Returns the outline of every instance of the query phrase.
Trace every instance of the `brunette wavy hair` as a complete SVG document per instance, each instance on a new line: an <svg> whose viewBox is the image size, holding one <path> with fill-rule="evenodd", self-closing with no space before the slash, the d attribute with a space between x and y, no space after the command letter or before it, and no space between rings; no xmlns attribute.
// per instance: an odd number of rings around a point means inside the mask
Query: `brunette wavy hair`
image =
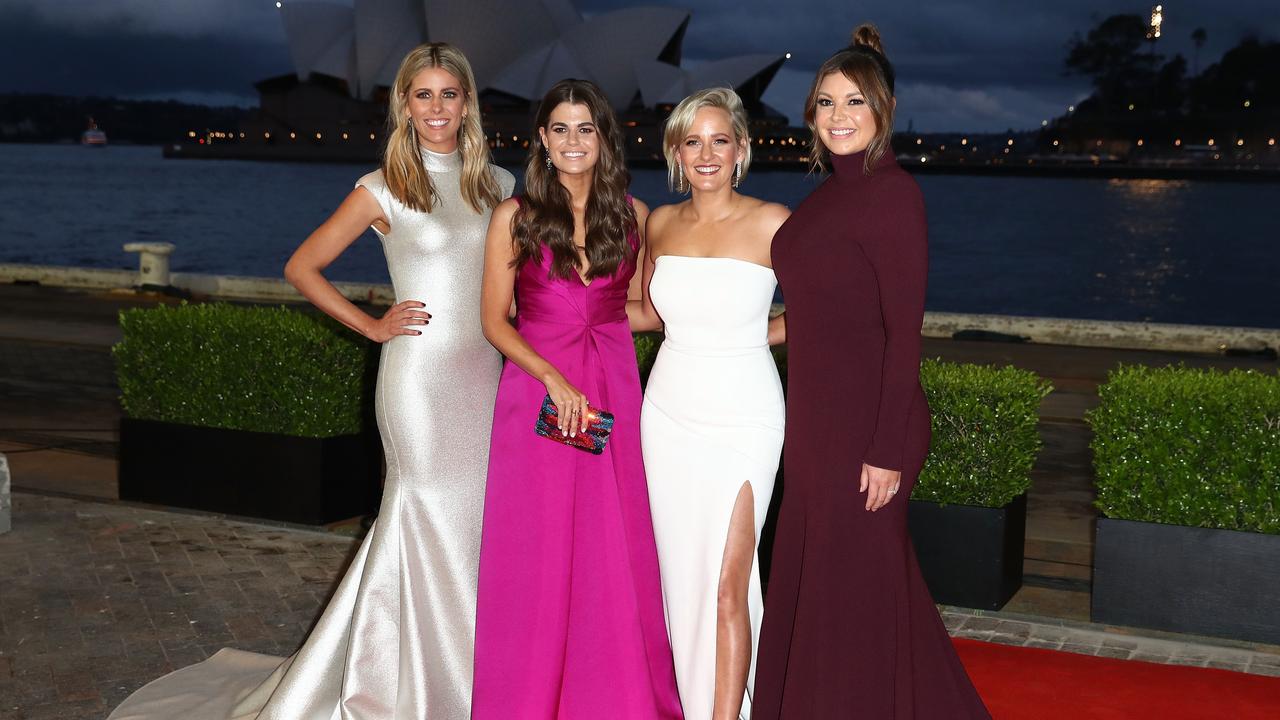
<svg viewBox="0 0 1280 720"><path fill-rule="evenodd" d="M457 137L462 163L461 193L464 199L475 212L482 213L496 206L502 199L501 189L490 168L490 151L481 124L481 116L473 73L467 58L459 49L446 43L436 42L418 46L409 52L401 62L390 94L388 118L389 134L383 157L382 169L388 188L397 199L413 210L430 213L435 206L436 189L423 162L419 139L408 117L408 99L413 79L427 68L441 68L458 79L465 97L465 114Z"/></svg>
<svg viewBox="0 0 1280 720"><path fill-rule="evenodd" d="M817 72L805 105L804 120L811 133L810 165L812 171L821 171L824 167L830 153L821 140L815 121L819 86L827 76L839 72L855 84L862 93L876 123L876 133L867 147L864 159L864 173L869 174L875 163L890 149L894 117L894 93L895 71L884 53L879 31L873 24L862 24L853 31L850 44L827 59Z"/></svg>
<svg viewBox="0 0 1280 720"><path fill-rule="evenodd" d="M540 262L544 244L552 253L551 276L563 278L577 272L579 255L573 241L574 219L569 191L559 182L556 168L548 166L548 151L537 130L546 128L552 111L563 103L586 106L599 138L599 152L586 205L586 256L589 263L586 280L613 275L632 253L628 238L637 228L637 215L627 197L631 176L625 165L623 138L613 111L603 92L593 82L568 78L555 84L543 98L537 112L525 170L525 191L512 222L512 235L516 244L516 256L513 265L518 268L528 261Z"/></svg>

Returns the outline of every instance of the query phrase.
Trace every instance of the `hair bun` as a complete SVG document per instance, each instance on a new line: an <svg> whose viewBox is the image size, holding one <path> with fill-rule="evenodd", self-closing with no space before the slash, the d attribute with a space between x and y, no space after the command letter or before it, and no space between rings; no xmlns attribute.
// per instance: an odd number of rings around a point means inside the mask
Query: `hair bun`
<svg viewBox="0 0 1280 720"><path fill-rule="evenodd" d="M880 33L874 24L867 23L860 25L852 32L850 45L856 47L860 46L869 48L879 53L884 54Z"/></svg>

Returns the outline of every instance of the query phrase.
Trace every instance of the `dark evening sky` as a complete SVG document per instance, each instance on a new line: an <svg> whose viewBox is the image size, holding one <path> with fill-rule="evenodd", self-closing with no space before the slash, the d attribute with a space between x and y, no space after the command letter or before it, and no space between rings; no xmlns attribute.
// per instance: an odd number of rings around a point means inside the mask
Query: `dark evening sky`
<svg viewBox="0 0 1280 720"><path fill-rule="evenodd" d="M829 52L844 44L853 25L868 20L879 24L889 56L897 66L900 130L911 120L916 129L990 131L1031 128L1087 94L1087 81L1061 73L1067 41L1112 13L1149 13L1151 4L1124 0L1061 0L1055 3L1008 0L868 0L864 2L829 0L710 0L695 2L573 0L587 16L625 6L661 4L692 9L693 15L684 44L685 64L741 53L794 53L765 94L766 101L795 121L813 71ZM253 81L292 70L274 0L0 0L0 92L41 92L77 95L112 95L254 105ZM1191 62L1195 51L1189 36L1196 27L1206 28L1209 40L1199 55L1203 68L1250 32L1268 40L1280 38L1280 19L1276 0L1176 0L1164 3L1164 36L1155 49L1166 56L1181 53Z"/></svg>

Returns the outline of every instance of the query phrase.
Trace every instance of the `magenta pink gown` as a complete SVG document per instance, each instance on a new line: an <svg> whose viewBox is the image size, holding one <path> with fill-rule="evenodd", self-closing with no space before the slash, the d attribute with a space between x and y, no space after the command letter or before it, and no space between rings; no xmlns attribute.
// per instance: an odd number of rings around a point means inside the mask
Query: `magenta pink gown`
<svg viewBox="0 0 1280 720"><path fill-rule="evenodd" d="M497 395L482 532L472 720L668 720L682 717L665 623L657 557L641 454L639 427L641 393L633 342L624 310L637 240L632 237L632 256L613 277L595 279L587 287L576 276L549 278L550 251L544 248L541 262L526 262L516 276L517 327L522 336L596 406L615 413L615 428L602 455L597 456L538 437L533 428L546 391L543 384L510 361L505 365Z"/></svg>

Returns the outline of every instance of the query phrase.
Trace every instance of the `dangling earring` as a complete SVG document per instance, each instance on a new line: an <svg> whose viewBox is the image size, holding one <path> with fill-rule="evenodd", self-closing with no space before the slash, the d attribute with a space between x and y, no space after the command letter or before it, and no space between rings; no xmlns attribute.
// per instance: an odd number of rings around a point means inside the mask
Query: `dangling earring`
<svg viewBox="0 0 1280 720"><path fill-rule="evenodd" d="M740 180L741 176L741 162L740 160L735 163L735 168L732 180L732 187L735 189L739 187Z"/></svg>
<svg viewBox="0 0 1280 720"><path fill-rule="evenodd" d="M548 150L544 150L546 167L549 171L553 169L553 164Z"/></svg>

